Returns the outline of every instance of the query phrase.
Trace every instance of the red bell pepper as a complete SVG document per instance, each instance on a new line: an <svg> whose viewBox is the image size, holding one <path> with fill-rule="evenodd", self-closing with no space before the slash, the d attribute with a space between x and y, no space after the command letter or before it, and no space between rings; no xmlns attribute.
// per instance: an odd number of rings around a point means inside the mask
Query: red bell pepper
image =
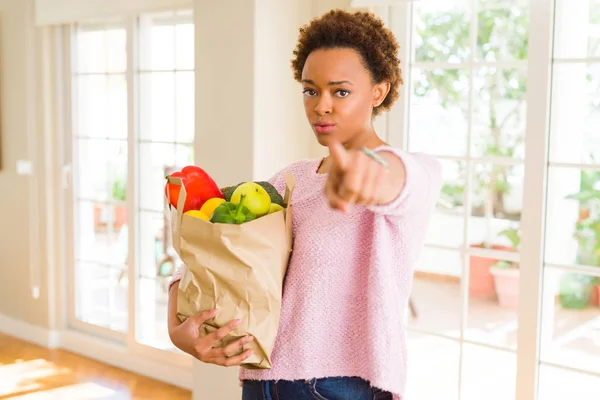
<svg viewBox="0 0 600 400"><path fill-rule="evenodd" d="M208 173L201 168L196 166L186 166L181 171L171 174L172 177L180 177L186 191L186 199L184 205L184 213L190 210L199 210L206 201L214 197L224 198L220 189ZM174 184L167 182L165 189L165 194L170 200L170 204L176 209L178 202L181 185Z"/></svg>

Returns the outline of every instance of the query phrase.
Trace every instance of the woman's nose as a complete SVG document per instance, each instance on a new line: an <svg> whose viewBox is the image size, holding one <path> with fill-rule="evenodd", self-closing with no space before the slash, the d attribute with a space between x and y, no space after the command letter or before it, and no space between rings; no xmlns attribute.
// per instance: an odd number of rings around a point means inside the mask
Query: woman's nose
<svg viewBox="0 0 600 400"><path fill-rule="evenodd" d="M315 112L320 115L323 115L330 114L332 110L332 103L330 97L331 96L325 95L321 95L318 100L315 108Z"/></svg>

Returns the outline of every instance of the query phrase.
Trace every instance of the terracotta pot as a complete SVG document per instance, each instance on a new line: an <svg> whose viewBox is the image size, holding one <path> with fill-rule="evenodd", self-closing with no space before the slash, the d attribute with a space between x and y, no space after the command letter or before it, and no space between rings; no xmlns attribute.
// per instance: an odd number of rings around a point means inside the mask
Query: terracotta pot
<svg viewBox="0 0 600 400"><path fill-rule="evenodd" d="M114 227L115 231L119 231L124 224L126 224L127 220L127 209L125 205L116 205L114 211Z"/></svg>
<svg viewBox="0 0 600 400"><path fill-rule="evenodd" d="M114 205L113 212L113 216L114 230L118 232L123 225L127 223L127 210L126 205L119 205ZM102 214L108 206L104 204L98 203L94 205L94 226L96 231L106 231L106 222L102 220Z"/></svg>
<svg viewBox="0 0 600 400"><path fill-rule="evenodd" d="M593 290L592 290L590 298L589 305L593 307L600 307L600 284L595 286L594 286Z"/></svg>
<svg viewBox="0 0 600 400"><path fill-rule="evenodd" d="M519 294L519 286L520 270L517 268L492 268L491 272L493 276L499 304L502 307L514 309L518 308Z"/></svg>
<svg viewBox="0 0 600 400"><path fill-rule="evenodd" d="M495 285L494 278L490 271L492 265L499 261L498 259L483 257L476 255L471 255L470 258L469 281L469 294L471 298L488 299L495 299L497 296ZM506 251L512 251L512 247L497 245L492 245L490 249ZM483 245L471 245L470 248L483 248Z"/></svg>

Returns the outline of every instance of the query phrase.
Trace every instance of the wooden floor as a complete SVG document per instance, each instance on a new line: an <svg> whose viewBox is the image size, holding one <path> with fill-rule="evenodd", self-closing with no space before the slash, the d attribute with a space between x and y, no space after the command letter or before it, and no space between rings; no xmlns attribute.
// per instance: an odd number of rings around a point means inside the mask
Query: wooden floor
<svg viewBox="0 0 600 400"><path fill-rule="evenodd" d="M125 371L63 350L51 350L25 342L13 337L0 334L0 400L10 399L17 400L50 400L119 399L151 399L188 400L192 398L191 393L185 390Z"/></svg>

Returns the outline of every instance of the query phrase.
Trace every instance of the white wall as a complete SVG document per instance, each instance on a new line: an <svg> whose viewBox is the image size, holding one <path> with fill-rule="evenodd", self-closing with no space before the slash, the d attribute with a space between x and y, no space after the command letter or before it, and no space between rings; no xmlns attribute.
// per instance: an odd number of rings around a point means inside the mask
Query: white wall
<svg viewBox="0 0 600 400"><path fill-rule="evenodd" d="M349 7L349 1L316 1L312 3L300 0L280 1L273 0L231 1L196 0L196 101L197 163L205 167L220 184L233 184L243 180L267 179L281 168L298 159L316 157L321 149L316 141L304 115L300 84L294 81L290 63L300 27L313 17L332 7Z"/></svg>
<svg viewBox="0 0 600 400"><path fill-rule="evenodd" d="M42 100L45 93L41 78L40 31L35 29L33 22L33 0L0 0L0 92L1 96L0 115L0 316L17 319L39 327L49 328L52 318L49 314L49 294L45 222L49 216L42 194L46 185L51 185L52 181L45 181L47 170L42 162L46 144L42 130L43 122ZM17 174L17 160L25 160L32 163L32 175ZM32 283L40 285L39 296L34 299L31 288Z"/></svg>

